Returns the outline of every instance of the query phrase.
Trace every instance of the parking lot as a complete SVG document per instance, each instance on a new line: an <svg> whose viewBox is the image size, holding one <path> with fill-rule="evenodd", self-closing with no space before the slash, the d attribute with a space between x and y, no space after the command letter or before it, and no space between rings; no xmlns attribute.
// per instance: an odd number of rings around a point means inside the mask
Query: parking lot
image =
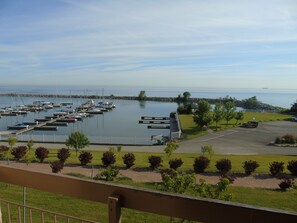
<svg viewBox="0 0 297 223"><path fill-rule="evenodd" d="M297 147L279 147L268 145L269 143L274 141L277 136L281 136L288 133L297 136L297 122L283 121L274 121L272 122L267 122L259 123L258 128L247 128L237 127L233 129L217 132L213 132L209 134L192 140L184 141L180 143L180 148L177 152L190 153L195 153L200 152L201 146L206 145L212 145L214 150L216 154L269 154L292 155L297 155Z"/></svg>

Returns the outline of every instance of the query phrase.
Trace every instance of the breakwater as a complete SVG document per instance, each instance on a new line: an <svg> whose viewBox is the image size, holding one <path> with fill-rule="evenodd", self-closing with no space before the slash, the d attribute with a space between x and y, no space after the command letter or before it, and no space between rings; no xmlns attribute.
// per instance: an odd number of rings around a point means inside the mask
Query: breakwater
<svg viewBox="0 0 297 223"><path fill-rule="evenodd" d="M64 98L85 99L92 99L111 100L139 100L138 96L119 96L111 95L107 96L91 95L68 94L44 94L22 93L2 93L0 96L19 97L26 97L53 98ZM179 104L178 99L177 97L146 97L145 101L169 102L175 102ZM282 111L285 109L284 108L267 104L261 102L258 109L256 110L275 111ZM218 102L222 102L225 98L198 98L194 97L188 99L188 102L196 102L200 100L205 100L209 102L210 104L214 104ZM236 106L239 107L244 107L243 104L244 104L243 100L239 100L235 98L231 98L234 100Z"/></svg>

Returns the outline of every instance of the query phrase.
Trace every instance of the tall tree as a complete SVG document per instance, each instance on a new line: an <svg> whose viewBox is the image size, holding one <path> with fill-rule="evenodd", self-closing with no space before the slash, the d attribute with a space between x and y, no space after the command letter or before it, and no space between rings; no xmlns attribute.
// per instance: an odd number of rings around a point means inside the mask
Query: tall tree
<svg viewBox="0 0 297 223"><path fill-rule="evenodd" d="M235 116L235 109L236 111L235 103L231 101L229 101L224 105L225 119L227 121L227 125L231 119L232 120Z"/></svg>
<svg viewBox="0 0 297 223"><path fill-rule="evenodd" d="M224 119L224 108L221 103L216 103L215 107L213 111L213 120L216 124L216 129L218 125L218 122Z"/></svg>
<svg viewBox="0 0 297 223"><path fill-rule="evenodd" d="M69 136L65 143L66 146L74 148L76 152L76 156L77 156L78 149L79 150L84 148L90 144L89 140L83 133L79 132L72 132Z"/></svg>
<svg viewBox="0 0 297 223"><path fill-rule="evenodd" d="M146 94L147 93L143 90L141 90L138 96L138 100L141 101L145 101L147 97Z"/></svg>
<svg viewBox="0 0 297 223"><path fill-rule="evenodd" d="M260 106L260 101L257 100L256 96L253 96L253 97L243 100L243 108L248 109L258 109Z"/></svg>
<svg viewBox="0 0 297 223"><path fill-rule="evenodd" d="M211 111L211 107L210 103L204 100L200 100L198 103L198 107L193 118L194 118L194 122L196 122L200 127L207 126L211 123L212 119L212 116L210 112Z"/></svg>
<svg viewBox="0 0 297 223"><path fill-rule="evenodd" d="M190 92L187 91L183 93L183 100L184 102L188 102L188 100L189 100L191 96Z"/></svg>
<svg viewBox="0 0 297 223"><path fill-rule="evenodd" d="M13 137L9 137L8 139L8 143L11 148L11 150L13 146L16 145L17 141L17 138Z"/></svg>

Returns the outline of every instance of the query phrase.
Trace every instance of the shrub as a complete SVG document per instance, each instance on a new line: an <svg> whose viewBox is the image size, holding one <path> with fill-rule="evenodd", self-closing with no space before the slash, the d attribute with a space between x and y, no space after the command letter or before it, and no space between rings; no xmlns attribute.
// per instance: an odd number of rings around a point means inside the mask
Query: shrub
<svg viewBox="0 0 297 223"><path fill-rule="evenodd" d="M13 148L11 154L12 155L14 156L15 160L19 161L21 159L26 155L27 151L27 147L25 146L20 146Z"/></svg>
<svg viewBox="0 0 297 223"><path fill-rule="evenodd" d="M175 177L177 175L177 171L173 169L167 168L162 170L161 170L160 174L161 173L162 180L164 180L165 175L170 175L168 176Z"/></svg>
<svg viewBox="0 0 297 223"><path fill-rule="evenodd" d="M170 168L176 170L180 167L181 167L183 163L182 159L178 158L174 158L176 159L171 159L169 162L169 164Z"/></svg>
<svg viewBox="0 0 297 223"><path fill-rule="evenodd" d="M66 148L63 148L59 150L57 154L57 158L62 162L65 163L66 161L70 156L70 150Z"/></svg>
<svg viewBox="0 0 297 223"><path fill-rule="evenodd" d="M35 157L41 162L39 163L43 163L44 159L48 158L49 150L43 147L38 147L35 151Z"/></svg>
<svg viewBox="0 0 297 223"><path fill-rule="evenodd" d="M198 158L195 158L193 166L195 174L196 173L203 173L208 166L209 166L210 162L210 161L207 157L203 156L199 156Z"/></svg>
<svg viewBox="0 0 297 223"><path fill-rule="evenodd" d="M9 147L4 145L0 145L0 159L2 159L6 158L9 150Z"/></svg>
<svg viewBox="0 0 297 223"><path fill-rule="evenodd" d="M269 164L269 169L272 176L276 176L281 174L282 172L283 174L284 168L284 162L279 162L275 161Z"/></svg>
<svg viewBox="0 0 297 223"><path fill-rule="evenodd" d="M295 144L296 143L296 139L293 135L289 134L287 134L283 136L282 139L283 143L291 144Z"/></svg>
<svg viewBox="0 0 297 223"><path fill-rule="evenodd" d="M293 187L294 183L293 179L285 178L284 179L283 178L279 184L280 189L284 191L286 191L288 189Z"/></svg>
<svg viewBox="0 0 297 223"><path fill-rule="evenodd" d="M96 180L102 180L109 181L113 181L116 176L117 178L117 176L119 172L119 170L114 167L110 167L106 168L106 169L102 171L100 175L97 175L93 178Z"/></svg>
<svg viewBox="0 0 297 223"><path fill-rule="evenodd" d="M89 152L83 151L85 152L81 152L79 156L79 160L82 166L83 165L87 165L89 162L90 164L93 158L93 155Z"/></svg>
<svg viewBox="0 0 297 223"><path fill-rule="evenodd" d="M251 173L253 173L259 166L258 162L257 161L249 160L250 161L246 161L243 163L243 167L245 171L245 172L247 175L251 175Z"/></svg>
<svg viewBox="0 0 297 223"><path fill-rule="evenodd" d="M64 163L58 160L57 161L53 161L50 165L51 168L53 173L56 173L61 172L62 168L63 170L64 164Z"/></svg>
<svg viewBox="0 0 297 223"><path fill-rule="evenodd" d="M101 159L104 166L108 167L109 166L115 163L116 161L116 157L114 153L115 152L109 151L105 152L104 152Z"/></svg>
<svg viewBox="0 0 297 223"><path fill-rule="evenodd" d="M133 166L134 164L135 166L135 155L132 153L128 153L126 154L122 157L123 161L127 168L129 168Z"/></svg>
<svg viewBox="0 0 297 223"><path fill-rule="evenodd" d="M275 144L281 144L282 143L282 139L280 137L276 137L275 142Z"/></svg>
<svg viewBox="0 0 297 223"><path fill-rule="evenodd" d="M297 176L297 160L292 160L288 162L287 168L293 175Z"/></svg>
<svg viewBox="0 0 297 223"><path fill-rule="evenodd" d="M215 165L218 170L222 176L225 176L232 168L231 161L228 159L220 159L222 160L218 160L216 163L216 165Z"/></svg>
<svg viewBox="0 0 297 223"><path fill-rule="evenodd" d="M163 161L161 157L159 156L153 156L153 155L149 157L148 160L150 164L150 168L153 170L154 170L160 166L161 166L161 164Z"/></svg>

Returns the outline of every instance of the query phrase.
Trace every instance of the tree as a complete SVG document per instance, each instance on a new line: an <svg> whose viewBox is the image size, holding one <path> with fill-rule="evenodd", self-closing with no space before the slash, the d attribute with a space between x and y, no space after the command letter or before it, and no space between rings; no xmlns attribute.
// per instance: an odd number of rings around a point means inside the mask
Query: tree
<svg viewBox="0 0 297 223"><path fill-rule="evenodd" d="M33 140L30 140L27 142L27 146L29 150L32 149L32 148L34 144Z"/></svg>
<svg viewBox="0 0 297 223"><path fill-rule="evenodd" d="M167 158L171 158L170 157L175 150L179 148L179 145L173 142L169 142L165 148L164 149L165 154L166 152Z"/></svg>
<svg viewBox="0 0 297 223"><path fill-rule="evenodd" d="M240 121L244 119L244 113L241 111L237 112L236 112L235 116L236 122L236 126L239 120Z"/></svg>
<svg viewBox="0 0 297 223"><path fill-rule="evenodd" d="M297 99L296 102L292 104L291 109L290 107L290 111L296 113L297 111Z"/></svg>
<svg viewBox="0 0 297 223"><path fill-rule="evenodd" d="M217 128L218 122L222 120L223 120L224 116L225 112L224 114L224 109L221 103L216 103L213 113L213 122L214 120L216 124L216 128Z"/></svg>
<svg viewBox="0 0 297 223"><path fill-rule="evenodd" d="M17 141L18 140L14 137L9 137L8 139L8 143L11 148L11 150L13 146L16 145Z"/></svg>
<svg viewBox="0 0 297 223"><path fill-rule="evenodd" d="M187 91L183 93L183 100L184 102L188 102L188 101L191 96L190 92Z"/></svg>
<svg viewBox="0 0 297 223"><path fill-rule="evenodd" d="M256 96L253 96L253 97L246 99L242 101L243 103L243 108L248 109L258 109L260 106L260 101L257 100Z"/></svg>
<svg viewBox="0 0 297 223"><path fill-rule="evenodd" d="M78 150L82 149L90 144L89 140L83 133L79 132L72 132L69 136L65 143L66 146L74 148L76 152L76 157L77 155Z"/></svg>
<svg viewBox="0 0 297 223"><path fill-rule="evenodd" d="M236 111L235 103L230 101L229 101L224 105L225 119L227 121L227 125L231 119L232 120L235 116L235 109Z"/></svg>
<svg viewBox="0 0 297 223"><path fill-rule="evenodd" d="M195 113L194 118L194 122L196 122L200 127L207 126L211 123L212 119L212 116L210 112L211 110L211 106L208 101L202 100L198 102L198 107Z"/></svg>
<svg viewBox="0 0 297 223"><path fill-rule="evenodd" d="M145 101L147 97L146 94L147 93L143 90L141 90L138 96L138 100L141 101Z"/></svg>

